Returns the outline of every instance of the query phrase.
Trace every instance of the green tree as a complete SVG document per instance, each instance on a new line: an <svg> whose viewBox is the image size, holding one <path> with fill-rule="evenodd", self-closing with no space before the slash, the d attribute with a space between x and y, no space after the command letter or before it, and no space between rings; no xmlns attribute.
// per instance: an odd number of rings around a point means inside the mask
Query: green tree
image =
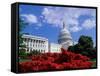
<svg viewBox="0 0 100 76"><path fill-rule="evenodd" d="M96 48L93 47L93 41L91 37L82 35L81 37L80 35L80 37L77 44L69 47L68 50L75 53L79 53L83 55L85 55L91 58L96 58Z"/></svg>
<svg viewBox="0 0 100 76"><path fill-rule="evenodd" d="M23 41L22 34L23 36L22 31L25 27L26 24L20 17L19 22L19 56L22 56L20 57L24 56L23 57L26 56L26 53L24 48L26 47L23 43L24 39Z"/></svg>
<svg viewBox="0 0 100 76"><path fill-rule="evenodd" d="M68 51L70 51L74 52L75 48L74 50L74 46L69 46L68 49Z"/></svg>
<svg viewBox="0 0 100 76"><path fill-rule="evenodd" d="M19 22L19 47L23 47L23 41L22 34L22 30L23 30L25 26L25 22L23 20L22 21L20 17Z"/></svg>
<svg viewBox="0 0 100 76"><path fill-rule="evenodd" d="M86 50L88 48L93 48L93 42L92 38L88 36L84 36L82 35L79 39L78 44L81 44L79 45L84 46L82 47Z"/></svg>

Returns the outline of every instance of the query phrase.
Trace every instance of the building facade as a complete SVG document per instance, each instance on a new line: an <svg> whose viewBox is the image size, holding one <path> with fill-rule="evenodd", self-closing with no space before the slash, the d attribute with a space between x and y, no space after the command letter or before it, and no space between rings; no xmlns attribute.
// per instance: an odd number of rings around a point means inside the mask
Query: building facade
<svg viewBox="0 0 100 76"><path fill-rule="evenodd" d="M52 52L52 53L56 52L57 53L61 52L61 45L59 44L53 43L49 43L48 39L43 37L36 36L24 34L23 35L22 37L24 42L23 42L25 46L25 48L24 48L27 54L28 53L29 53L33 51L37 51L41 53Z"/></svg>
<svg viewBox="0 0 100 76"><path fill-rule="evenodd" d="M61 52L61 47L63 47L59 44L54 43L50 43L49 46L49 51L53 53L56 53L54 52L59 53Z"/></svg>
<svg viewBox="0 0 100 76"><path fill-rule="evenodd" d="M33 51L37 51L43 53L48 52L48 39L43 37L36 36L24 34L23 35L22 37L24 42L23 42L25 46L26 53L29 53Z"/></svg>
<svg viewBox="0 0 100 76"><path fill-rule="evenodd" d="M49 43L48 39L44 37L41 37L27 34L23 34L22 39L23 37L24 42L23 43L25 44L25 48L24 48L26 51L26 53L29 53L33 51L37 51L41 53L52 52L59 52L57 53L61 52L61 48L63 48L67 50L69 46L72 46L73 45L72 38L70 33L66 28L65 24L63 24L63 28L61 29L59 34L58 41L59 44L53 43Z"/></svg>

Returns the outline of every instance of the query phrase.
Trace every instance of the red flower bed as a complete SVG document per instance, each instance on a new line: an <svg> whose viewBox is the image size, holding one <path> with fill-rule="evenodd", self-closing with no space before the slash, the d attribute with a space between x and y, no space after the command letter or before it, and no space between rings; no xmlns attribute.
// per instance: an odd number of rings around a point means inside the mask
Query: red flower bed
<svg viewBox="0 0 100 76"><path fill-rule="evenodd" d="M56 70L71 69L87 68L90 68L91 67L93 63L88 61L90 60L88 57L84 56L80 55L82 54L77 54L70 52L67 51L63 49L60 49L63 51L60 53L45 53L40 55L36 55L32 57L32 61L28 62L20 62L19 64L19 68L20 72L26 72L39 71L43 71Z"/></svg>

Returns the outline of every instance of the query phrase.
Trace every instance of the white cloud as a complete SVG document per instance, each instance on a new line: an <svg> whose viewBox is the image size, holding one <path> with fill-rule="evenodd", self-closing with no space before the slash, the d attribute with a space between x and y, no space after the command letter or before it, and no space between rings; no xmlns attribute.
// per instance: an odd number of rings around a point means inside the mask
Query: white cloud
<svg viewBox="0 0 100 76"><path fill-rule="evenodd" d="M50 14L50 10L47 9L49 8L44 8L44 11L41 13L46 15Z"/></svg>
<svg viewBox="0 0 100 76"><path fill-rule="evenodd" d="M22 14L21 16L23 17L26 22L30 24L37 23L38 21L37 17L33 14Z"/></svg>
<svg viewBox="0 0 100 76"><path fill-rule="evenodd" d="M82 25L85 29L90 29L96 26L95 20L87 19L87 21L86 19Z"/></svg>
<svg viewBox="0 0 100 76"><path fill-rule="evenodd" d="M71 8L67 7L69 8L65 7L61 8L63 7L45 7L43 10L42 15L44 19L44 21L52 25L53 26L58 27L62 27L63 20L65 22L68 29L72 32L76 32L82 30L82 27L79 25L81 25L85 26L83 24L79 24L79 20L77 20L81 17L79 16L85 16L83 15L88 16L90 16L89 20L91 18L95 20L95 9L89 9L85 8L87 9L83 8L84 9L80 8L73 8L69 7ZM91 27L92 29L93 25L90 25L94 22L90 21L93 22L91 24L88 22L84 20L86 24L87 22Z"/></svg>
<svg viewBox="0 0 100 76"><path fill-rule="evenodd" d="M38 28L36 26L36 30L37 29L39 29L42 25L38 18L36 18L38 17L33 14L23 14L21 15L22 19L24 19L25 22L29 24L27 25L33 25L38 26ZM39 17L42 18L42 17L43 16ZM35 23L36 24L34 24L34 23Z"/></svg>
<svg viewBox="0 0 100 76"><path fill-rule="evenodd" d="M81 30L82 28L78 26L73 26L73 27L69 29L69 30L73 32L77 32Z"/></svg>
<svg viewBox="0 0 100 76"><path fill-rule="evenodd" d="M78 41L74 41L74 45L78 44Z"/></svg>
<svg viewBox="0 0 100 76"><path fill-rule="evenodd" d="M63 14L62 17L60 13L57 14L58 11L52 8L44 8L43 12L42 13L43 17L44 15L45 22L46 22L53 25L54 26L60 26L62 23L61 22ZM55 10L55 11L54 12L54 10Z"/></svg>

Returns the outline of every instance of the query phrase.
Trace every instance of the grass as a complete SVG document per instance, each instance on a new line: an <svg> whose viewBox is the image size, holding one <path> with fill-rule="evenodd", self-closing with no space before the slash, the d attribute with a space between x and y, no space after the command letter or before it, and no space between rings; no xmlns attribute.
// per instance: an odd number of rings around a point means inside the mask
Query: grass
<svg viewBox="0 0 100 76"><path fill-rule="evenodd" d="M31 59L19 59L19 62L22 62L31 61Z"/></svg>
<svg viewBox="0 0 100 76"><path fill-rule="evenodd" d="M96 59L92 59L89 61L93 62L93 63L92 67L96 67Z"/></svg>

